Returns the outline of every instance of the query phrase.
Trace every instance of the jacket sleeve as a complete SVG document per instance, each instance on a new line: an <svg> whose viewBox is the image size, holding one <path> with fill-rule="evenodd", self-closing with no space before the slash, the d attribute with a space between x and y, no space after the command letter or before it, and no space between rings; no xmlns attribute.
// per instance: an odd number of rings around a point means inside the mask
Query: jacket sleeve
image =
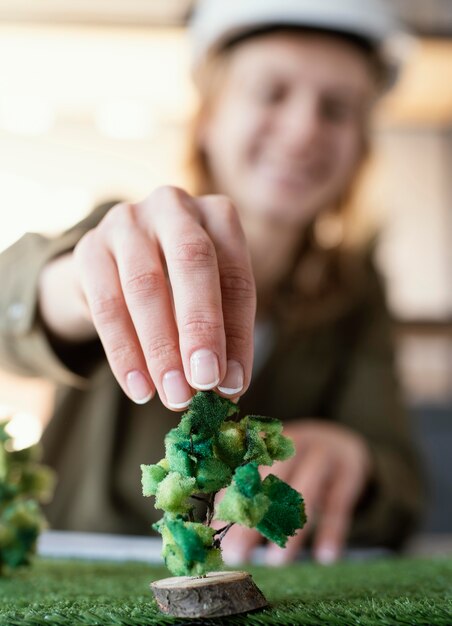
<svg viewBox="0 0 452 626"><path fill-rule="evenodd" d="M97 206L89 216L60 236L52 238L33 233L27 234L0 255L0 283L2 287L0 295L0 367L23 376L47 378L59 384L74 386L82 388L87 385L86 379L76 367L72 367L72 357L65 358L63 350L57 350L40 319L38 304L38 283L41 270L48 261L73 249L84 234L97 225L102 218L118 201L114 200ZM89 349L100 351L99 347L85 346Z"/></svg>
<svg viewBox="0 0 452 626"><path fill-rule="evenodd" d="M371 266L364 301L358 319L353 320L355 338L349 347L348 365L344 370L341 386L331 410L335 420L362 434L368 443L373 460L374 472L371 484L358 505L350 542L380 545L398 548L416 527L421 516L424 490L421 467L411 431L409 417L406 412L397 381L392 334L392 324L386 305L383 287L375 270Z"/></svg>

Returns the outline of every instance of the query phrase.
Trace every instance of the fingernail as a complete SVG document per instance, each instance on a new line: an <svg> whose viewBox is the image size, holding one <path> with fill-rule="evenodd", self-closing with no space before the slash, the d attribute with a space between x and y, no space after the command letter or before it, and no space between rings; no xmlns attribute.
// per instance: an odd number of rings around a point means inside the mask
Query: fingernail
<svg viewBox="0 0 452 626"><path fill-rule="evenodd" d="M167 400L168 404L171 408L178 409L186 408L190 403L192 397L190 388L186 381L185 377L180 370L173 370L165 373L162 379L162 384Z"/></svg>
<svg viewBox="0 0 452 626"><path fill-rule="evenodd" d="M207 390L212 389L218 385L219 381L219 369L218 358L212 351L205 349L200 349L192 354L190 359L191 377L193 386L200 390Z"/></svg>
<svg viewBox="0 0 452 626"><path fill-rule="evenodd" d="M316 560L321 564L325 565L329 565L337 561L338 557L338 553L336 547L325 545L318 548L315 555Z"/></svg>
<svg viewBox="0 0 452 626"><path fill-rule="evenodd" d="M238 362L234 360L228 360L227 365L227 374L218 387L219 391L227 395L236 395L242 391L244 382L244 373L242 365Z"/></svg>
<svg viewBox="0 0 452 626"><path fill-rule="evenodd" d="M150 400L153 395L153 391L147 378L141 371L133 370L127 374L126 379L127 387L130 395L135 403L140 404L144 404Z"/></svg>
<svg viewBox="0 0 452 626"><path fill-rule="evenodd" d="M277 566L287 563L287 558L286 551L283 549L273 548L268 550L266 557L266 564L273 566Z"/></svg>

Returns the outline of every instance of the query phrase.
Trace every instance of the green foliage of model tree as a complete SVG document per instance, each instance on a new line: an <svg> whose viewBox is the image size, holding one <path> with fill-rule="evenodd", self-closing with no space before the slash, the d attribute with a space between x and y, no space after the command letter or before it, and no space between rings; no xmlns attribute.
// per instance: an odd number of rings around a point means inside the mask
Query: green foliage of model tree
<svg viewBox="0 0 452 626"><path fill-rule="evenodd" d="M7 569L29 564L31 557L35 551L36 542L40 532L46 524L38 503L49 498L53 490L54 479L52 471L39 463L40 457L40 450L38 446L34 446L16 451L12 450L11 443L11 438L5 429L7 422L1 422L0 427L0 575Z"/></svg>
<svg viewBox="0 0 452 626"><path fill-rule="evenodd" d="M168 569L175 575L203 575L222 566L221 541L234 523L257 529L266 539L284 547L289 536L293 536L306 522L303 497L283 481L271 474L262 481L258 469L259 465L271 466L275 460L284 461L294 454L294 443L282 434L282 423L277 419L259 416L249 416L239 419L237 405L211 392L198 392L177 427L172 429L165 437L165 458L155 465L141 465L143 496L155 496L155 507L164 511L163 518L153 526L163 537L163 556ZM195 521L195 504L200 501L206 505L203 521ZM212 519L224 520L228 524L217 531L211 527ZM222 488L226 488L224 496L215 511L215 496Z"/></svg>

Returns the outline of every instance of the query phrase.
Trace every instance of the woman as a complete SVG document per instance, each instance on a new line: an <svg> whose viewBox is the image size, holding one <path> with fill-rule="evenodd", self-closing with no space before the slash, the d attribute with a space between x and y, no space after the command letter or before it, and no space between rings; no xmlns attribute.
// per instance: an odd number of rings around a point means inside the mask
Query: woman
<svg viewBox="0 0 452 626"><path fill-rule="evenodd" d="M192 130L193 194L169 186L157 190L140 203L108 203L56 241L29 236L3 255L4 269L21 254L21 276L8 286L9 273L3 269L7 305L1 344L2 360L22 373L47 375L63 384L54 417L42 438L47 461L57 469L61 481L47 513L54 528L146 533L154 513L139 492L139 465L161 459L164 435L175 423L196 389L213 389L231 399L241 398L242 411L281 417L298 447L294 459L271 469L304 493L310 524L281 550L270 546L266 557L271 564L293 559L312 533L313 556L323 563L337 559L348 540L398 547L415 522L421 504L418 471L394 377L389 322L380 283L366 250L347 247L348 219L344 204L367 152L369 112L382 87L386 67L377 47L387 29L386 15L379 4L329 0L321 12L307 1L205 0L194 19L195 75L202 102ZM256 533L233 528L225 544L226 556L235 561L247 558L258 539ZM257 290L258 358L251 383Z"/></svg>

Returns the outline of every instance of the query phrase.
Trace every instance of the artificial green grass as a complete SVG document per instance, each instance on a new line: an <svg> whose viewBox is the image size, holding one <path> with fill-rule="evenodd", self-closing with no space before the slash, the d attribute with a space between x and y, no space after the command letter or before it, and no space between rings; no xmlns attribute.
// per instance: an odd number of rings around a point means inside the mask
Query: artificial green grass
<svg viewBox="0 0 452 626"><path fill-rule="evenodd" d="M10 578L0 579L0 624L9 626L74 625L82 624L142 626L149 624L179 624L183 623L249 625L357 625L364 626L405 624L450 626L452 622L452 559L420 560L392 559L355 563L348 562L326 567L310 563L302 563L274 569L259 567L248 568L271 604L268 609L243 616L230 617L226 620L185 620L163 616L158 610L149 589L149 582L169 575L166 569L139 563L106 563L79 561L38 560L31 568L14 573Z"/></svg>

